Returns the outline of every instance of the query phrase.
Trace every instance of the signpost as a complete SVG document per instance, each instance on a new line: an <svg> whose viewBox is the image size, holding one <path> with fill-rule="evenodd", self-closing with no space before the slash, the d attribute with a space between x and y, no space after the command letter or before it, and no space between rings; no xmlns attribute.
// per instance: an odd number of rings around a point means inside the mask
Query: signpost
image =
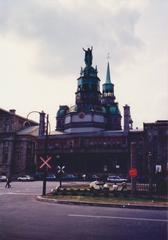
<svg viewBox="0 0 168 240"><path fill-rule="evenodd" d="M60 186L59 186L61 189L62 185L62 175L64 172L65 166L59 166L57 167L58 171L57 171L60 177Z"/></svg>
<svg viewBox="0 0 168 240"><path fill-rule="evenodd" d="M129 176L132 177L137 177L138 173L136 168L131 168L129 171Z"/></svg>
<svg viewBox="0 0 168 240"><path fill-rule="evenodd" d="M43 169L41 168L48 166L46 167L51 168L51 164L50 166L48 162L52 159L52 157L48 157L48 155L46 161L44 158L40 157L40 159L41 159L43 163L41 164L40 169Z"/></svg>
<svg viewBox="0 0 168 240"><path fill-rule="evenodd" d="M44 169L44 173L43 186L43 190L42 194L45 195L46 195L46 177L48 168L51 169L52 168L50 164L49 165L49 161L53 158L51 156L47 156L46 159L44 157L40 157L40 158L42 162L42 163L39 168L42 169Z"/></svg>
<svg viewBox="0 0 168 240"><path fill-rule="evenodd" d="M136 192L136 179L135 177L137 176L136 161L136 142L131 142L130 149L131 157L130 161L131 159L131 163L130 166L131 164L130 168L131 166L129 173L131 177L131 191L133 196Z"/></svg>

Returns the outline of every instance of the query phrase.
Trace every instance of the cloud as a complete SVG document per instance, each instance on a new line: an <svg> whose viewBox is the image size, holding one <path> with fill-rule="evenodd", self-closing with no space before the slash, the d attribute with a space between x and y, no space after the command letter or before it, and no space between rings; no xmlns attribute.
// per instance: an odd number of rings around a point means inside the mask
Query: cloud
<svg viewBox="0 0 168 240"><path fill-rule="evenodd" d="M137 10L127 8L129 7L120 5L116 1L112 1L114 7L109 8L110 1L107 1L105 5L100 1L95 1L91 2L85 1L23 1L15 0L17 1L7 1L6 4L1 2L1 6L4 10L1 19L2 31L9 32L17 35L22 39L31 40L38 40L40 49L38 61L36 64L37 70L43 74L49 75L62 74L65 70L62 66L66 66L66 71L75 71L77 61L83 64L83 60L81 57L81 48L87 46L93 45L100 59L103 57L105 62L106 55L109 50L115 60L111 60L116 64L121 64L124 60L127 61L133 57L132 53L126 54L128 48L135 48L134 49L141 47L142 43L135 33L135 26L140 16ZM123 57L123 52L125 53Z"/></svg>
<svg viewBox="0 0 168 240"><path fill-rule="evenodd" d="M112 78L115 85L116 97L121 107L126 103L130 104L133 110L136 125L140 125L144 121L154 121L158 118L166 118L168 115L164 102L168 102L167 89L168 44L167 40L168 36L168 28L165 26L168 21L168 4L167 0L108 0L104 1L100 0L91 1L87 0L23 0L0 0L0 40L0 59L1 67L0 78L4 79L2 87L4 91L0 97L0 101L4 104L3 107L15 104L17 109L23 112L31 110L38 107L47 111L47 108L53 116L60 104L74 104L74 93L76 89L76 79L79 75L80 67L84 65L84 55L82 47L88 47L93 46L93 65L98 65L98 70L99 76L102 80L101 85L105 79L106 67L106 57L108 52L110 52L111 59L110 59ZM18 91L26 103L24 109L20 104L20 100L18 97ZM157 113L156 110L150 106L154 106L158 109ZM153 109L151 113L146 109ZM4 92L10 92L8 96ZM24 90L26 85L27 91Z"/></svg>

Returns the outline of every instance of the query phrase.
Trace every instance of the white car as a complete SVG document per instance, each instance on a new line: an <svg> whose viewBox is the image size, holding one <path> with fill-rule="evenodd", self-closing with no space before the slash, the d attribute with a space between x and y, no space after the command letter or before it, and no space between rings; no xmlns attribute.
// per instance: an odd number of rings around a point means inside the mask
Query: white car
<svg viewBox="0 0 168 240"><path fill-rule="evenodd" d="M90 186L89 184L90 189L99 190L103 189L103 188L105 184L104 182L100 181L94 181L90 183Z"/></svg>
<svg viewBox="0 0 168 240"><path fill-rule="evenodd" d="M19 177L16 179L19 181L34 181L34 178L28 175L24 175Z"/></svg>
<svg viewBox="0 0 168 240"><path fill-rule="evenodd" d="M7 181L7 177L5 175L1 175L0 178L0 182L6 182Z"/></svg>
<svg viewBox="0 0 168 240"><path fill-rule="evenodd" d="M121 183L126 182L129 180L125 178L121 178L120 176L108 176L107 178L107 182L117 183Z"/></svg>

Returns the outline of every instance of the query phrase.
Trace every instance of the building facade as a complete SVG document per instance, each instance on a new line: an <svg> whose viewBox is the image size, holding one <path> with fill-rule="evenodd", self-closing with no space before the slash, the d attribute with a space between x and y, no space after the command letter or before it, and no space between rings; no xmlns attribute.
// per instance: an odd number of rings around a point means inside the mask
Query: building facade
<svg viewBox="0 0 168 240"><path fill-rule="evenodd" d="M15 110L5 111L7 110L0 109L0 175L4 174L8 176L13 175L17 175L25 173L30 173L35 170L35 150L37 141L38 131L38 123L30 120L29 121L25 118L20 116L15 113Z"/></svg>
<svg viewBox="0 0 168 240"><path fill-rule="evenodd" d="M150 167L152 172L156 174L160 172L164 174L165 176L168 171L168 120L159 120L153 123L144 123L144 140L145 152L145 156L148 162L148 168Z"/></svg>

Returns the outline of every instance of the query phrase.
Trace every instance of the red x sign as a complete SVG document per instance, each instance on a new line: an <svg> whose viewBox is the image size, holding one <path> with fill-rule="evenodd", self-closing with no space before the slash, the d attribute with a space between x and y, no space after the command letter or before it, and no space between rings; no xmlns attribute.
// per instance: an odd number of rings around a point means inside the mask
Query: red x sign
<svg viewBox="0 0 168 240"><path fill-rule="evenodd" d="M40 165L40 169L44 167L45 165L49 168L51 168L51 167L48 162L53 158L51 157L47 157L46 161L44 158L40 157L40 158L42 161L43 162L41 166Z"/></svg>

